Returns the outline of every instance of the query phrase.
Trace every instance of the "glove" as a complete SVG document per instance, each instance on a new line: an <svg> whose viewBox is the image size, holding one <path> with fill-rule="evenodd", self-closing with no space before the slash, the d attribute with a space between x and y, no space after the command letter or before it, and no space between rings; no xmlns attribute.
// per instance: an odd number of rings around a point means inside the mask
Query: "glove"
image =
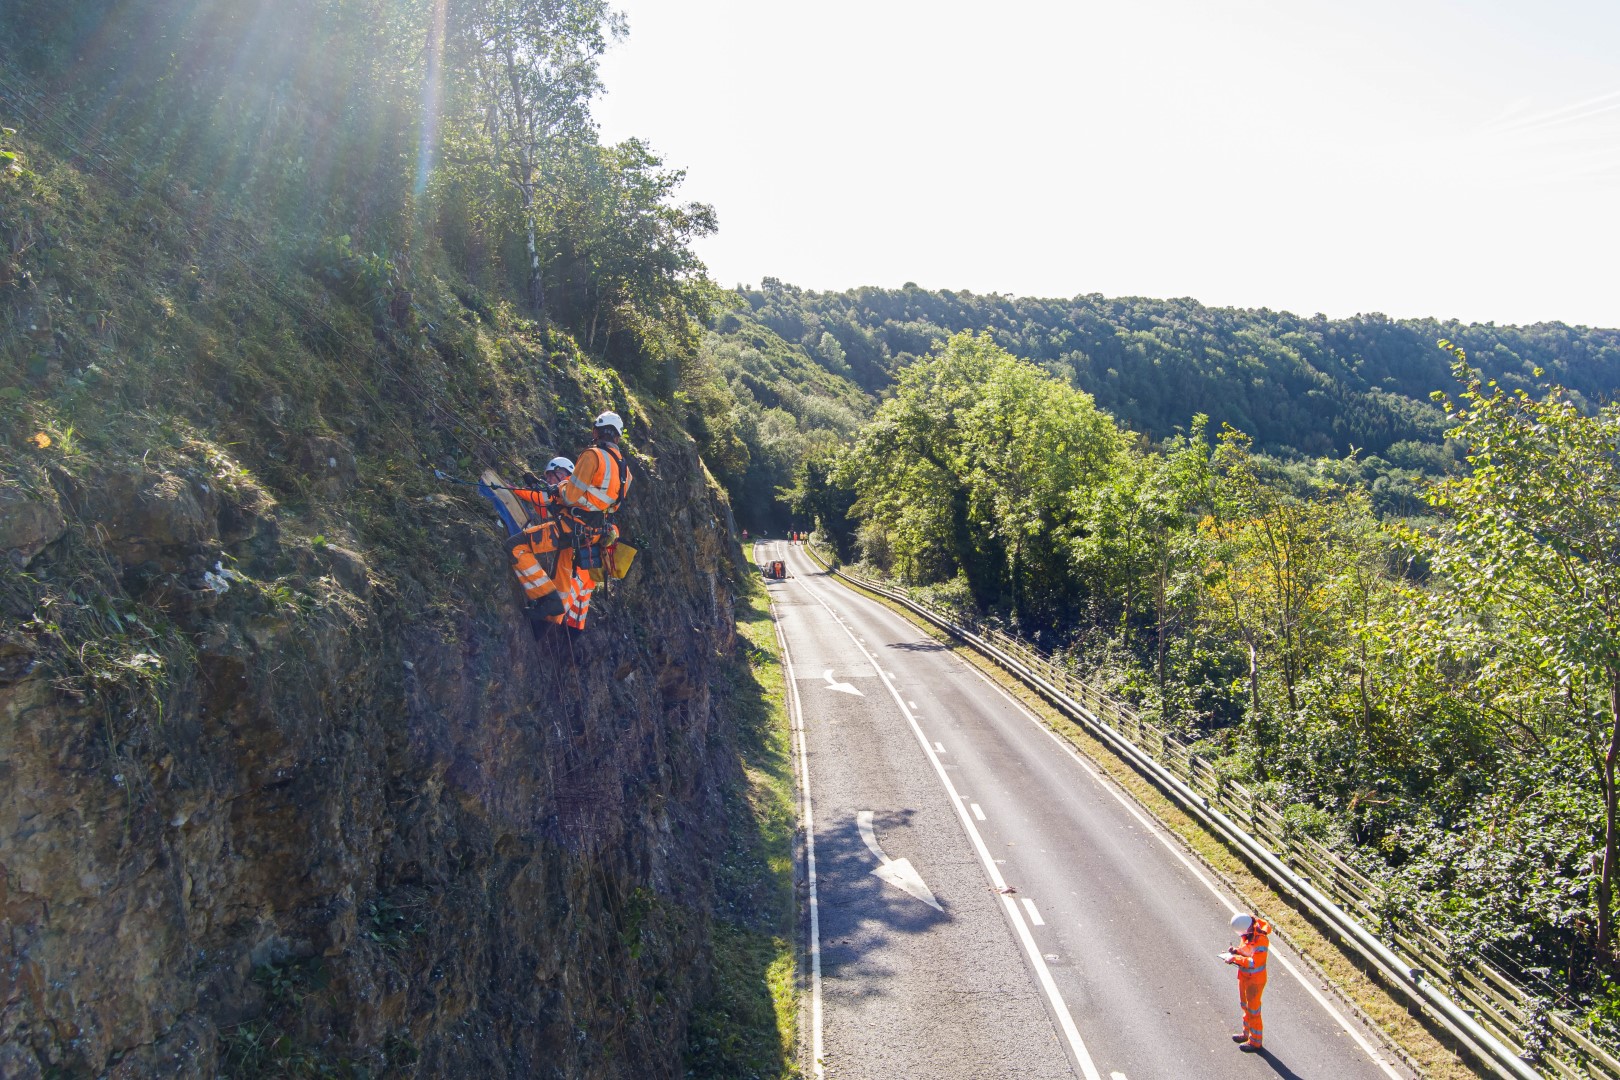
<svg viewBox="0 0 1620 1080"><path fill-rule="evenodd" d="M543 481L530 471L524 471L521 477L522 481L528 488L533 489L544 487Z"/></svg>

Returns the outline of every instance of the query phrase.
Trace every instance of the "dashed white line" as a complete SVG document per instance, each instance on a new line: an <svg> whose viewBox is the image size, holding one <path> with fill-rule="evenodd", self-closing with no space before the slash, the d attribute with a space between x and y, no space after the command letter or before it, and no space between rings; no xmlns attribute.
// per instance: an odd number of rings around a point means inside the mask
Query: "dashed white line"
<svg viewBox="0 0 1620 1080"><path fill-rule="evenodd" d="M1165 833L1158 823L1149 818L1131 799L1106 780L1100 772L1065 739L986 674L953 652L953 656L1013 706L1022 715L1037 726L1077 763L1107 792L1133 816L1210 892L1234 915L1240 910ZM1362 1032L1340 1013L1311 979L1307 978L1288 958L1273 950L1272 955L1385 1074L1393 1080L1403 1080L1400 1073L1380 1054Z"/></svg>
<svg viewBox="0 0 1620 1080"><path fill-rule="evenodd" d="M913 701L908 701L908 706L914 710L918 708L917 704Z"/></svg>
<svg viewBox="0 0 1620 1080"><path fill-rule="evenodd" d="M942 743L936 741L934 745L937 752L941 753L945 753L946 751Z"/></svg>
<svg viewBox="0 0 1620 1080"><path fill-rule="evenodd" d="M972 819L961 810L958 793L953 782L903 699L895 688L892 671L883 682L912 729L951 801L958 808L959 818L995 889L1001 896L1003 907L1027 956L1067 1043L1086 1080L1103 1080L1076 1026L1073 1016L1056 983L1017 903L1007 892L1007 883ZM833 611L816 589L800 578L797 583L826 610ZM844 631L876 668L875 659L846 627Z"/></svg>
<svg viewBox="0 0 1620 1080"><path fill-rule="evenodd" d="M1024 898L1023 903L1029 915L1031 923L1037 926L1041 926L1045 925L1044 919L1040 915L1036 906L1033 900L1028 898Z"/></svg>
<svg viewBox="0 0 1620 1080"><path fill-rule="evenodd" d="M982 821L987 820L986 816L978 803L971 803L971 808L972 812L977 820Z"/></svg>

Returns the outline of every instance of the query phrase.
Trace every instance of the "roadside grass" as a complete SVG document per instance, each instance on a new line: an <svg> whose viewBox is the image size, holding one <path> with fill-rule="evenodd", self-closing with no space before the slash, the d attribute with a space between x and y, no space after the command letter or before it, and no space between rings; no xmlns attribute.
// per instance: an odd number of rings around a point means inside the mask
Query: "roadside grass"
<svg viewBox="0 0 1620 1080"><path fill-rule="evenodd" d="M1260 877L1237 855L1124 760L1040 696L986 658L931 624L919 623L909 611L885 597L843 582L899 614L999 685L1094 764L1168 830L1251 909L1265 915L1285 941L1299 953L1323 982L1331 984L1378 1029L1408 1066L1430 1080L1472 1080L1482 1075L1439 1038L1416 1011L1391 995L1361 963Z"/></svg>
<svg viewBox="0 0 1620 1080"><path fill-rule="evenodd" d="M741 767L742 779L726 796L730 835L726 854L716 872L717 904L713 927L713 977L711 991L694 1009L687 1040L686 1067L688 1076L708 1080L784 1080L800 1076L797 1059L798 1009L795 937L794 846L797 824L786 688L767 593L754 576L746 576L736 607L738 640L734 658L726 666L722 708L732 717Z"/></svg>

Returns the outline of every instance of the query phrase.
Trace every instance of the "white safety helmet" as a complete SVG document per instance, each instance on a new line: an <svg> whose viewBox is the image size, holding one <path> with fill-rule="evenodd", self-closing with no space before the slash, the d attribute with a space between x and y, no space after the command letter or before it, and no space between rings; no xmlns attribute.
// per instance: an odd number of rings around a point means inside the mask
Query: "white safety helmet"
<svg viewBox="0 0 1620 1080"><path fill-rule="evenodd" d="M574 470L574 463L568 458L559 456L554 458L549 461L546 467L547 472L559 469L565 470L571 474Z"/></svg>
<svg viewBox="0 0 1620 1080"><path fill-rule="evenodd" d="M1247 934L1253 926L1254 920L1254 916L1247 914L1238 914L1231 917L1230 924L1233 930L1240 935Z"/></svg>
<svg viewBox="0 0 1620 1080"><path fill-rule="evenodd" d="M604 411L593 422L593 428L611 427L622 436L624 425L622 419L617 413L610 411Z"/></svg>

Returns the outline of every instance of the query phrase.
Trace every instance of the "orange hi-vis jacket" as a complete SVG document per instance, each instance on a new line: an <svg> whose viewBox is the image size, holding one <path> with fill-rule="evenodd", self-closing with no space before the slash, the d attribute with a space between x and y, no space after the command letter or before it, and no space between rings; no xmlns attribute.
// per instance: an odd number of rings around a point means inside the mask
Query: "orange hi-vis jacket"
<svg viewBox="0 0 1620 1080"><path fill-rule="evenodd" d="M1272 928L1268 922L1257 917L1248 933L1242 936L1242 943L1233 950L1233 958L1230 962L1239 968L1239 980L1258 980L1263 983L1265 979L1269 949L1269 934Z"/></svg>
<svg viewBox="0 0 1620 1080"><path fill-rule="evenodd" d="M621 450L615 446L593 446L582 453L577 460L574 472L559 490L562 502L572 509L589 513L610 513L616 510L627 492L632 479Z"/></svg>
<svg viewBox="0 0 1620 1080"><path fill-rule="evenodd" d="M561 519L561 506L559 496L544 490L512 488L512 495L528 504L531 509L531 522L523 531L530 547L538 554L556 550L558 534L565 527Z"/></svg>
<svg viewBox="0 0 1620 1080"><path fill-rule="evenodd" d="M528 489L511 489L513 495L531 506L533 520L519 536L513 538L514 571L527 599L532 602L559 591L557 580L540 564L538 556L567 547L559 542L561 532L566 528L556 496L545 491ZM566 586L570 576L565 573L558 576Z"/></svg>

